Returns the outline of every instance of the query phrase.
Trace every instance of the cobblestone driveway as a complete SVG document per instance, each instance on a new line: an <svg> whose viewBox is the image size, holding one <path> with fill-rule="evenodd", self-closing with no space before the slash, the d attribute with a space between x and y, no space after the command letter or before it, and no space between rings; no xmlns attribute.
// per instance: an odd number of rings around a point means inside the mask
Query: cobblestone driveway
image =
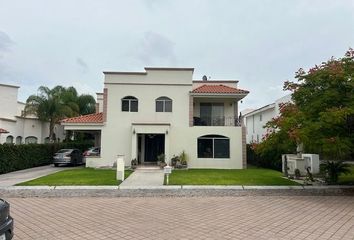
<svg viewBox="0 0 354 240"><path fill-rule="evenodd" d="M310 197L290 196L286 197L264 196L248 196L246 197L225 197L157 198L17 198L7 199L11 204L12 215L15 219L15 239L34 239L38 240L53 239L322 239L354 239L354 197Z"/></svg>

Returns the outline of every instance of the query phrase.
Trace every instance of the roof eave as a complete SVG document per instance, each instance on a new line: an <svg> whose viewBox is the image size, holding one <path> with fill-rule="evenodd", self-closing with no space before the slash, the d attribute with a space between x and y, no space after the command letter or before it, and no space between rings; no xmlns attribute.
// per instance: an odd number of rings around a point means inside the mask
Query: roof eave
<svg viewBox="0 0 354 240"><path fill-rule="evenodd" d="M243 117L247 117L257 114L266 110L272 109L275 108L275 103L271 103L273 104L269 104L262 107L254 110L244 115Z"/></svg>
<svg viewBox="0 0 354 240"><path fill-rule="evenodd" d="M59 123L64 126L68 126L72 125L77 126L83 125L81 126L102 126L105 124L102 122L99 123L95 122L97 123L92 122L80 123L64 122Z"/></svg>
<svg viewBox="0 0 354 240"><path fill-rule="evenodd" d="M190 92L190 96L196 96L203 97L201 96L210 97L234 97L241 98L239 97L243 98L249 94L247 93L196 93Z"/></svg>

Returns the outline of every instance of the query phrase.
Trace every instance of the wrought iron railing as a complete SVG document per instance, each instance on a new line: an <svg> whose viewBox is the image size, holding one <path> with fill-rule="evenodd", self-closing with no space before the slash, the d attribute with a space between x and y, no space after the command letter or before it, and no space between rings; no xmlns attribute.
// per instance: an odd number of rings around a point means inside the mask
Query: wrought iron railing
<svg viewBox="0 0 354 240"><path fill-rule="evenodd" d="M237 116L225 117L215 117L209 116L211 117L195 117L193 118L194 126L240 126L240 122L238 117Z"/></svg>

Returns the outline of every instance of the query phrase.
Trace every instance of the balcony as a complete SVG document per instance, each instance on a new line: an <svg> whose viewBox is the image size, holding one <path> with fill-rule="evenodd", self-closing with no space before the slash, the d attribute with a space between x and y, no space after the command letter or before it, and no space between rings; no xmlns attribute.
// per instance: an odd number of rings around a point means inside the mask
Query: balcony
<svg viewBox="0 0 354 240"><path fill-rule="evenodd" d="M226 116L222 117L210 116L208 117L193 117L193 126L241 126L239 119L237 116L225 117Z"/></svg>

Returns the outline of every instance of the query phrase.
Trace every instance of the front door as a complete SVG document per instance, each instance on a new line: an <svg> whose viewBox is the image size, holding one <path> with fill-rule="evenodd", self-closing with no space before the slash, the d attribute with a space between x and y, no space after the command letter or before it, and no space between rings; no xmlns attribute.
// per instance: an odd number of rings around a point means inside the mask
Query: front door
<svg viewBox="0 0 354 240"><path fill-rule="evenodd" d="M164 154L165 149L165 135L163 134L146 134L145 137L145 162L157 162L157 158L160 154Z"/></svg>

